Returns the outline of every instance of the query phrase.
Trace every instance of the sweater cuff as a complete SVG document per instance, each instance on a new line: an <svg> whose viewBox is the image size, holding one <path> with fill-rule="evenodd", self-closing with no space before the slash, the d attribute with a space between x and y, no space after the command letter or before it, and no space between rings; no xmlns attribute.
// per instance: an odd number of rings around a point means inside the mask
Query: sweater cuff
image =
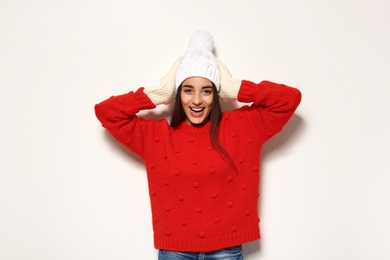
<svg viewBox="0 0 390 260"><path fill-rule="evenodd" d="M136 92L129 92L129 93L111 97L95 105L95 111L97 118L101 121L103 125L108 121L110 121L117 117L123 117L123 114L127 116L131 116L136 114L141 110L152 109L156 107L147 96L143 92L143 88L139 88Z"/></svg>
<svg viewBox="0 0 390 260"><path fill-rule="evenodd" d="M256 90L257 84L254 83L250 81L244 80L242 80L242 81L239 92L238 93L238 101L241 102L249 103L254 101L254 97Z"/></svg>
<svg viewBox="0 0 390 260"><path fill-rule="evenodd" d="M144 92L144 87L140 87L135 93L134 99L135 101L136 107L140 108L140 110L148 109L152 109L156 107L156 106L152 101Z"/></svg>

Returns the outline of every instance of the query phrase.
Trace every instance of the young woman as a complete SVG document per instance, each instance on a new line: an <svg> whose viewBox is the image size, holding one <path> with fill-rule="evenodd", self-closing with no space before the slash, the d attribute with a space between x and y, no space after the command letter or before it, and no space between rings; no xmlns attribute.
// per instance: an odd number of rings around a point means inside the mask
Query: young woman
<svg viewBox="0 0 390 260"><path fill-rule="evenodd" d="M159 87L143 87L134 92L109 98L95 106L96 116L117 141L143 158L146 166L153 220L154 244L159 251L159 259L223 259L228 260L243 259L241 244L260 238L258 210L260 155L261 146L270 138L281 131L300 103L301 95L298 89L267 81L263 81L257 84L250 81L233 79L224 64L213 56L213 40L209 33L199 30L192 37L184 56L176 61L168 74L162 78ZM152 109L161 104L170 104L175 99L175 103L170 124L165 119L157 120L143 119L135 115L141 110ZM231 102L236 100L251 104L229 112L221 112L220 100Z"/></svg>

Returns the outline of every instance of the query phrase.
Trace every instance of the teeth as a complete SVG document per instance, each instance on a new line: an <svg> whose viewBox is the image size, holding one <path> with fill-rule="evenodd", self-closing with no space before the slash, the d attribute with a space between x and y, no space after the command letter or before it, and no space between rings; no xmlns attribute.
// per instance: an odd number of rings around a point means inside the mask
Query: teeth
<svg viewBox="0 0 390 260"><path fill-rule="evenodd" d="M190 109L196 112L199 112L204 110L204 108L192 108Z"/></svg>

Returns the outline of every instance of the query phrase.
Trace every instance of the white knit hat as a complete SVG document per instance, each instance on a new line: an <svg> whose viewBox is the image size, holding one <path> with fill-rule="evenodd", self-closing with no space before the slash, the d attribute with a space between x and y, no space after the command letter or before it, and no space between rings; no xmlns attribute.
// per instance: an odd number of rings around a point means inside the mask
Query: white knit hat
<svg viewBox="0 0 390 260"><path fill-rule="evenodd" d="M220 73L218 64L216 59L212 52L214 48L213 39L211 35L207 32L203 31L198 31L194 33L189 42L189 44L176 75L176 89L186 78L198 76L206 78L213 82L219 92L220 86Z"/></svg>

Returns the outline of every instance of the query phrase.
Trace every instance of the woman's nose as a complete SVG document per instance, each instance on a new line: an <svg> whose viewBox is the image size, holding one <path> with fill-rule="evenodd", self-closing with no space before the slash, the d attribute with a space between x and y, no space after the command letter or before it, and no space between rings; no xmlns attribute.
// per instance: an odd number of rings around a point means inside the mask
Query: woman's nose
<svg viewBox="0 0 390 260"><path fill-rule="evenodd" d="M192 103L195 105L201 105L203 101L201 93L195 93L197 94L193 95Z"/></svg>

